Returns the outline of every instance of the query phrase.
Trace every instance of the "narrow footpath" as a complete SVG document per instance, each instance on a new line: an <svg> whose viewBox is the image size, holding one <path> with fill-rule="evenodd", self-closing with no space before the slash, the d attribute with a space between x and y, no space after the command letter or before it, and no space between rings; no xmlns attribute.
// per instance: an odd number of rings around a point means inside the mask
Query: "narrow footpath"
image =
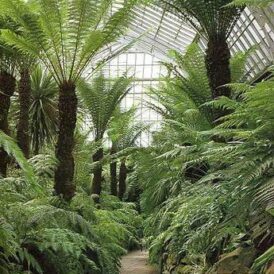
<svg viewBox="0 0 274 274"><path fill-rule="evenodd" d="M154 267L148 264L148 252L142 251L133 251L122 257L120 274L156 274L158 273Z"/></svg>

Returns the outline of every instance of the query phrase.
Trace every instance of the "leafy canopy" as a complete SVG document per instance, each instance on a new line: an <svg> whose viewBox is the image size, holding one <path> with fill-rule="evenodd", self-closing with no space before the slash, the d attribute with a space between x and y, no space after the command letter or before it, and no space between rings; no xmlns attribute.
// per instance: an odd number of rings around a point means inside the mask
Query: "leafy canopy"
<svg viewBox="0 0 274 274"><path fill-rule="evenodd" d="M112 6L121 1L99 0L37 0L31 1L31 4L22 0L10 0L12 1L0 0L1 14L10 17L21 26L24 35L19 35L10 30L2 30L2 37L6 43L17 48L19 51L39 58L54 77L58 84L68 81L75 83L86 71L89 68L95 69L114 56L121 52L121 48L108 55L104 55L104 50L119 38L123 34L127 27L132 16L132 9L137 1L132 0L123 2L119 9L111 13Z"/></svg>

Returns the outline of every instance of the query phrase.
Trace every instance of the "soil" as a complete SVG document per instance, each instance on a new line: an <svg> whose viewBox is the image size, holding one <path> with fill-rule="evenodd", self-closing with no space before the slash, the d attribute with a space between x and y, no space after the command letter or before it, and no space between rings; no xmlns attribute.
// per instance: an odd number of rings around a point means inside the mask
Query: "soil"
<svg viewBox="0 0 274 274"><path fill-rule="evenodd" d="M158 273L155 268L148 263L148 252L144 251L133 251L122 257L120 274L156 274Z"/></svg>

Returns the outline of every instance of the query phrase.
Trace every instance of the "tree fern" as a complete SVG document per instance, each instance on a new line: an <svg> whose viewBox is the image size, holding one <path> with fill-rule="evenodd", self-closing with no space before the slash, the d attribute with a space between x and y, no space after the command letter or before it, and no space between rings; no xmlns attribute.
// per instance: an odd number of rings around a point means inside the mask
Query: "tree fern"
<svg viewBox="0 0 274 274"><path fill-rule="evenodd" d="M105 133L112 117L116 109L122 100L130 90L131 86L132 79L125 76L125 75L117 79L112 83L111 83L101 74L93 80L92 85L84 82L79 83L79 90L82 98L87 109L88 113L91 117L92 122L94 131L93 135L96 142L102 142ZM101 194L102 172L102 168L100 162L103 157L103 149L99 148L93 155L93 161L100 164L95 168L93 172L94 174L92 188L91 192L97 194Z"/></svg>
<svg viewBox="0 0 274 274"><path fill-rule="evenodd" d="M205 58L205 62L209 84L211 90L212 98L216 98L220 96L230 96L230 89L225 85L231 82L231 73L229 65L230 57L230 51L227 43L227 39L241 13L242 7L232 6L227 6L232 2L231 0L215 1L192 1L188 0L180 1L173 0L169 1L163 0L159 2L163 5L164 13L168 11L173 13L189 23L197 32L207 40L207 46ZM217 117L223 116L219 110L220 113L215 115Z"/></svg>

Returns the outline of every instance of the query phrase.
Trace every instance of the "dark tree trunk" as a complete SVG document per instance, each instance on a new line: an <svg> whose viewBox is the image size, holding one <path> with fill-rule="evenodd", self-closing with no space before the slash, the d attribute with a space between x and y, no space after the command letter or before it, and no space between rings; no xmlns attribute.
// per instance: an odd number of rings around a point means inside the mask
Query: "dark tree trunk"
<svg viewBox="0 0 274 274"><path fill-rule="evenodd" d="M117 196L117 162L115 161L111 163L110 164L110 168L111 184L111 195ZM115 154L116 152L116 150L114 146L112 146L110 154Z"/></svg>
<svg viewBox="0 0 274 274"><path fill-rule="evenodd" d="M29 128L29 113L31 102L31 82L28 68L25 68L21 70L20 75L20 79L18 88L19 100L20 109L19 110L19 118L17 128L17 139L19 147L21 148L26 158L29 158L30 143Z"/></svg>
<svg viewBox="0 0 274 274"><path fill-rule="evenodd" d="M62 195L66 200L70 200L74 196L75 192L75 186L73 181L74 173L74 159L73 155L74 143L74 133L76 125L77 111L77 100L75 87L74 83L70 82L65 82L60 86L59 93L59 101L58 105L59 113L59 131L57 143L56 148L56 156L59 162L57 169L55 173L55 185L54 187L57 195Z"/></svg>
<svg viewBox="0 0 274 274"><path fill-rule="evenodd" d="M102 186L102 167L100 163L99 166L96 167L93 173L94 175L92 185L91 193L94 194L100 195ZM99 161L103 159L103 149L101 148L97 150L92 157L93 158L93 162L95 162Z"/></svg>
<svg viewBox="0 0 274 274"><path fill-rule="evenodd" d="M8 118L8 114L10 106L11 101L10 98L14 93L16 84L16 82L15 78L11 75L5 72L1 72L0 75L0 128L4 133L9 134ZM6 152L2 149L0 147L0 176L6 177L7 170L8 156Z"/></svg>
<svg viewBox="0 0 274 274"><path fill-rule="evenodd" d="M126 185L127 173L127 169L125 161L126 160L122 160L120 165L119 180L119 186L118 197L122 200L126 191Z"/></svg>
<svg viewBox="0 0 274 274"><path fill-rule="evenodd" d="M36 141L34 146L33 153L34 155L38 155L40 150L39 146L39 142Z"/></svg>
<svg viewBox="0 0 274 274"><path fill-rule="evenodd" d="M209 77L209 82L212 92L212 98L215 99L221 96L225 96L230 97L231 91L229 87L222 87L231 82L230 59L230 51L225 36L219 36L216 38L211 38L209 39L205 57L208 79ZM221 110L213 114L215 119L219 118L228 112Z"/></svg>

